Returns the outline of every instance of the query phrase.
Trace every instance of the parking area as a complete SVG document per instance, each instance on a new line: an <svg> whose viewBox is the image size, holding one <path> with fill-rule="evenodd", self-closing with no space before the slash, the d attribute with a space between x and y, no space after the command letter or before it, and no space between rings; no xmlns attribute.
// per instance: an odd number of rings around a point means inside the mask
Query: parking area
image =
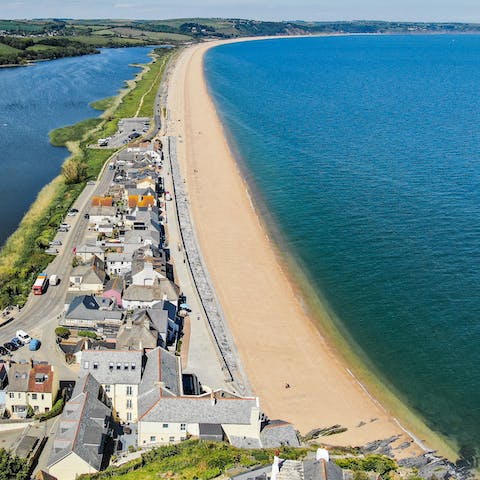
<svg viewBox="0 0 480 480"><path fill-rule="evenodd" d="M136 117L134 118L127 118L119 120L118 131L113 136L98 140L97 147L112 148L118 148L143 135L150 129L150 118L146 117Z"/></svg>
<svg viewBox="0 0 480 480"><path fill-rule="evenodd" d="M78 214L78 209L73 208L68 211L67 215L64 220L60 225L58 229L54 239L50 242L49 246L45 251L46 254L56 255L62 252L62 248L65 242L65 240Z"/></svg>

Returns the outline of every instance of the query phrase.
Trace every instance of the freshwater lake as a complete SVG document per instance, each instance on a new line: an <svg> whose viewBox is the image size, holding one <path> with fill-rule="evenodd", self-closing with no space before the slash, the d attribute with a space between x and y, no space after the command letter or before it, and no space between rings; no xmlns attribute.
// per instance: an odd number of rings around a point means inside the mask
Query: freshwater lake
<svg viewBox="0 0 480 480"><path fill-rule="evenodd" d="M67 58L37 63L33 66L0 69L0 245L14 231L41 189L60 173L61 165L69 153L65 148L53 147L49 142L48 131L91 117L102 113L88 106L90 102L114 95L124 86L126 80L133 79L139 68L130 65L150 62L148 55L153 47L133 47L135 48L102 49L101 54Z"/></svg>

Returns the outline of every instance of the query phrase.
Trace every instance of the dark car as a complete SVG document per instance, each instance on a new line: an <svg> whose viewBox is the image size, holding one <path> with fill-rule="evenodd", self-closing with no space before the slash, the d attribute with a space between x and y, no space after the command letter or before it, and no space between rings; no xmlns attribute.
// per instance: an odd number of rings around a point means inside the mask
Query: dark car
<svg viewBox="0 0 480 480"><path fill-rule="evenodd" d="M8 355L9 353L9 352L5 347L1 346L0 347L0 355Z"/></svg>
<svg viewBox="0 0 480 480"><path fill-rule="evenodd" d="M75 208L71 208L69 211L73 213L78 213L79 211L79 210Z"/></svg>
<svg viewBox="0 0 480 480"><path fill-rule="evenodd" d="M85 213L84 216L85 219L89 219L90 217L88 213Z"/></svg>
<svg viewBox="0 0 480 480"><path fill-rule="evenodd" d="M17 348L18 348L24 345L24 342L17 337L13 337L10 343L14 344Z"/></svg>
<svg viewBox="0 0 480 480"><path fill-rule="evenodd" d="M3 346L4 348L10 351L14 351L18 349L18 347L11 343L9 342L7 342L3 344Z"/></svg>

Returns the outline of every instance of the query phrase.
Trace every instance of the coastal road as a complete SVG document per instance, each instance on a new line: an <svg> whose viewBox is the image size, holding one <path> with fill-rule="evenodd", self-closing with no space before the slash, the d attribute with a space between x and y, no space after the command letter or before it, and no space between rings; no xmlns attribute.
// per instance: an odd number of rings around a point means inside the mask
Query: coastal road
<svg viewBox="0 0 480 480"><path fill-rule="evenodd" d="M46 292L40 296L30 295L25 305L15 317L13 322L0 327L0 345L10 340L19 329L25 330L33 337L41 340L42 345L38 352L31 352L24 346L13 355L15 359L22 358L22 354L27 359L33 358L50 361L64 370L64 373L70 373L69 369L63 369L64 362L59 363L57 355L58 351L55 342L54 330L58 323L58 319L62 315L69 283L69 276L72 269L73 248L81 245L89 222L84 218L84 214L88 212L92 195L104 193L113 179L114 171L105 167L101 173L98 181L87 184L83 191L72 206L80 211L73 217L66 217L65 222L70 224L71 228L62 241L63 245L59 248L60 252L46 269L47 275L56 274L60 279L60 283L56 286L49 286ZM66 377L61 379L74 379L76 375L73 371Z"/></svg>

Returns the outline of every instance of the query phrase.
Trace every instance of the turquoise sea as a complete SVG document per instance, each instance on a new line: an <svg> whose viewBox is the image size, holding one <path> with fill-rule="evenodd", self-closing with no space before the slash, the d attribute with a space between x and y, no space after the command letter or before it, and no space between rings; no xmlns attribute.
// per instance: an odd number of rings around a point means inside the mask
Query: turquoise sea
<svg viewBox="0 0 480 480"><path fill-rule="evenodd" d="M0 74L0 245L13 232L43 186L60 173L61 165L68 155L66 148L56 148L49 143L48 132L53 129L75 123L86 118L97 116L101 113L88 106L90 102L117 94L127 80L132 79L139 70L131 63L146 63L150 61L148 54L153 47L137 47L125 49L103 49L101 54L42 62L30 67L2 68Z"/></svg>
<svg viewBox="0 0 480 480"><path fill-rule="evenodd" d="M465 460L476 462L480 453L480 36L429 36L360 36L286 39L239 43L217 47L208 52L205 63L208 84L227 131L261 207L282 237L282 246L294 257L332 313L339 328L391 389L434 430L454 442Z"/></svg>

